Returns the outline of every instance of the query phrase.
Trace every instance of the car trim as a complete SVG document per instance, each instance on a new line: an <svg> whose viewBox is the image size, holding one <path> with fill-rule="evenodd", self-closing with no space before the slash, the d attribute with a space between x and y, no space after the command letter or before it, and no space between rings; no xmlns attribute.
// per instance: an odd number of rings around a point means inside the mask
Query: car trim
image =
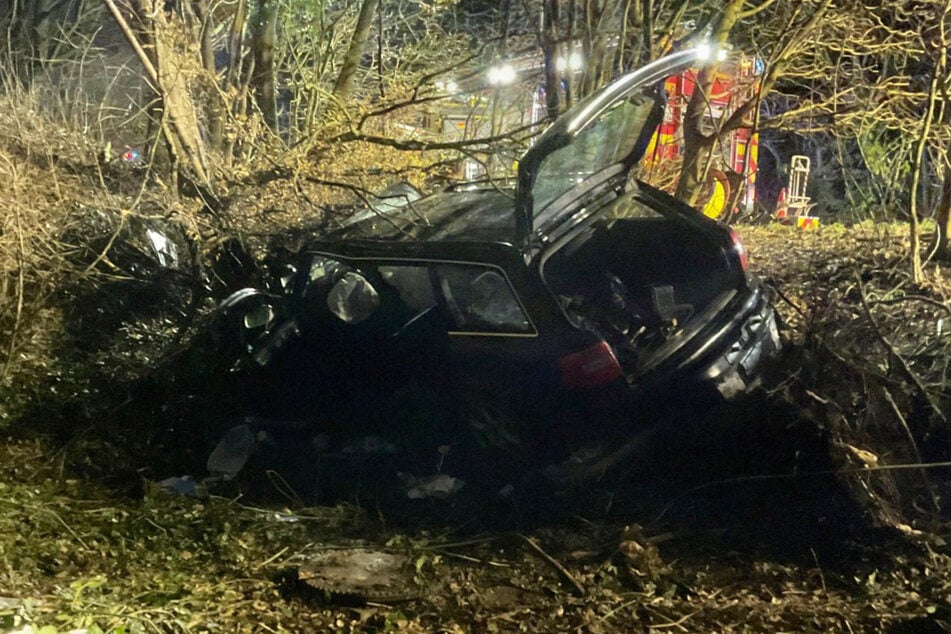
<svg viewBox="0 0 951 634"><path fill-rule="evenodd" d="M316 250L306 250L304 255L318 255L343 261L358 262L395 263L413 263L470 265L493 269L501 273L531 327L532 332L520 333L508 332L500 333L474 332L458 330L446 330L450 336L469 336L515 338L535 338L539 336L538 329L535 323L507 273L505 269L495 264L477 261L430 258L383 257L345 256L330 251Z"/></svg>
<svg viewBox="0 0 951 634"><path fill-rule="evenodd" d="M723 337L729 332L743 324L764 300L762 290L757 286L752 286L750 295L744 301L741 309L736 312L729 322L722 325L713 335L709 337L706 344L697 350L689 357L680 364L682 368L696 363L717 344L722 341Z"/></svg>
<svg viewBox="0 0 951 634"><path fill-rule="evenodd" d="M487 337L506 338L536 338L539 336L537 332L529 333L495 333L462 331L454 330L450 330L446 332L451 336Z"/></svg>
<svg viewBox="0 0 951 634"><path fill-rule="evenodd" d="M615 102L632 91L667 78L676 69L687 63L696 63L712 58L715 52L709 44L701 44L691 48L679 51L654 61L628 74L606 88L579 111L566 125L567 134L575 135L585 128L593 119L599 116Z"/></svg>
<svg viewBox="0 0 951 634"><path fill-rule="evenodd" d="M693 327L686 327L676 336L655 351L656 357L653 361L644 366L635 378L645 375L666 364L691 341L706 329L710 327L716 315L720 315L736 302L739 295L739 290L734 288L726 290L716 299L700 314L695 317L696 323ZM707 339L687 360L679 364L678 367L685 367L694 362L711 348L716 345L735 322L735 318L711 335ZM743 315L748 315L750 301L748 299L739 313Z"/></svg>

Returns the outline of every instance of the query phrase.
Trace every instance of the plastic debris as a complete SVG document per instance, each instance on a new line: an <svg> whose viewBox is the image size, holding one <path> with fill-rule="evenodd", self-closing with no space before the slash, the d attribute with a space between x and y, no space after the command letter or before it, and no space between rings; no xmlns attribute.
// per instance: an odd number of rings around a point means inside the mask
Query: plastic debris
<svg viewBox="0 0 951 634"><path fill-rule="evenodd" d="M458 478L441 473L418 479L405 474L401 475L407 487L407 498L412 499L424 499L428 498L445 499L457 493L465 486L465 482Z"/></svg>
<svg viewBox="0 0 951 634"><path fill-rule="evenodd" d="M217 476L225 480L233 479L242 469L255 449L258 443L258 439L248 424L242 424L231 429L224 435L209 457L206 464L207 469L212 476Z"/></svg>
<svg viewBox="0 0 951 634"><path fill-rule="evenodd" d="M156 483L157 487L164 492L191 497L202 497L202 492L198 483L189 475L178 477L170 477Z"/></svg>

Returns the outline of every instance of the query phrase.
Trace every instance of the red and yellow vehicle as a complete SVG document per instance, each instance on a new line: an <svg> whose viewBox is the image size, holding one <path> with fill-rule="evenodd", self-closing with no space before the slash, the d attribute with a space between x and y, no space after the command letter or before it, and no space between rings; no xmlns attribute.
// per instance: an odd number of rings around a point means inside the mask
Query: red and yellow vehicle
<svg viewBox="0 0 951 634"><path fill-rule="evenodd" d="M725 216L734 200L738 211L751 211L756 196L755 189L758 154L758 135L753 132L752 125L745 125L725 134L714 147L711 165L707 171L707 183L702 197L704 214L715 219ZM697 85L697 69L690 69L665 80L668 103L663 122L658 128L643 162L645 179L662 187L678 173L684 149L683 122L687 107ZM722 64L716 76L702 122L702 130L708 134L716 132L738 107L755 96L763 64L758 59L742 56ZM736 187L743 189L736 197Z"/></svg>

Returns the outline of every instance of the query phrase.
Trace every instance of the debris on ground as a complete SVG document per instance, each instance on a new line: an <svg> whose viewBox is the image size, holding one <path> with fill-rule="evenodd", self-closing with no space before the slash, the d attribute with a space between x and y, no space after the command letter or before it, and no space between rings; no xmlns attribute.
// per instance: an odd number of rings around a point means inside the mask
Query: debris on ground
<svg viewBox="0 0 951 634"><path fill-rule="evenodd" d="M461 479L442 473L435 474L421 478L417 478L409 474L400 473L399 476L406 488L406 497L414 500L427 498L442 499L448 498L461 490L466 485Z"/></svg>
<svg viewBox="0 0 951 634"><path fill-rule="evenodd" d="M230 480L237 476L248 460L260 440L247 423L232 428L223 436L210 455L207 461L207 469L211 478L221 478L225 480Z"/></svg>
<svg viewBox="0 0 951 634"><path fill-rule="evenodd" d="M298 568L298 580L325 594L328 601L355 600L362 602L400 602L419 597L422 593L413 580L415 571L409 559L403 555L363 549L329 551L312 555Z"/></svg>

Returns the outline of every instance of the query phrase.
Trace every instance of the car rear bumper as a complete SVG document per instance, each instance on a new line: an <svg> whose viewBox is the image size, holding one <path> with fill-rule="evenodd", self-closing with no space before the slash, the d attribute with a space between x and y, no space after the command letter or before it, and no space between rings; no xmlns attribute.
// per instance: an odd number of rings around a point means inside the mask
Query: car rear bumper
<svg viewBox="0 0 951 634"><path fill-rule="evenodd" d="M728 400L737 398L759 384L761 367L764 360L777 354L781 348L781 344L774 308L770 305L770 294L758 288L753 310L738 317L727 338L731 342L725 350L719 353L701 367L698 376L702 382L713 386L722 397Z"/></svg>

